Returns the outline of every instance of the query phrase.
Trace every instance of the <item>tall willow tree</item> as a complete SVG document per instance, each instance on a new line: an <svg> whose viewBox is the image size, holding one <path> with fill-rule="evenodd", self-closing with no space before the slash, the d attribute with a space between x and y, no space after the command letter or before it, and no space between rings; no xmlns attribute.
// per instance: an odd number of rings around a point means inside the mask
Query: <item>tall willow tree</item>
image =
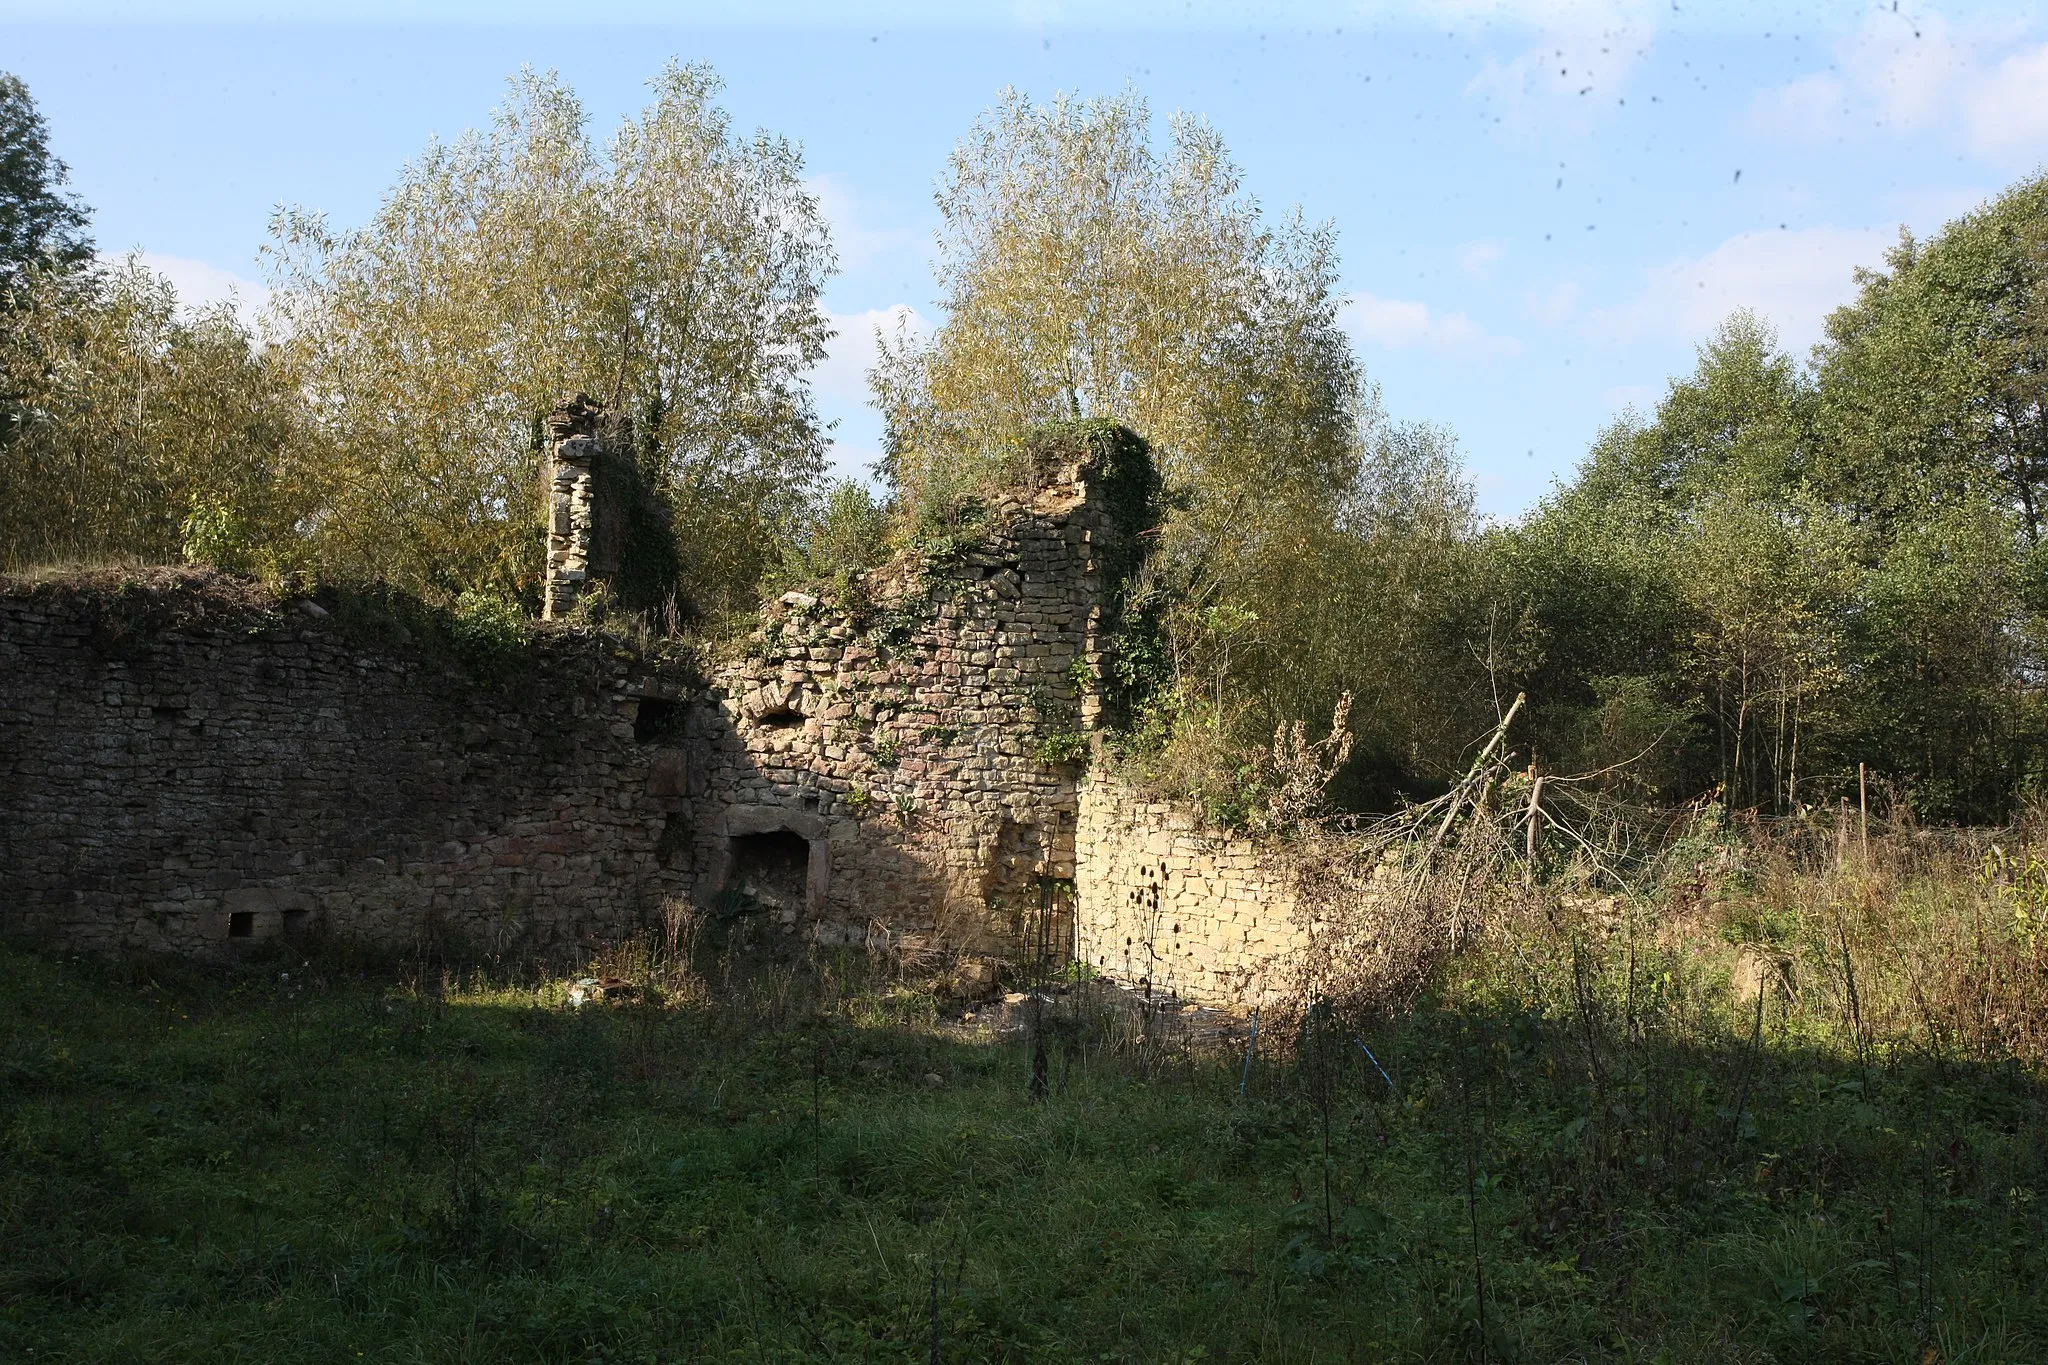
<svg viewBox="0 0 2048 1365"><path fill-rule="evenodd" d="M30 268L16 277L0 338L0 376L4 376L6 428L0 439L0 567L15 569L51 562L125 557L173 561L203 543L206 558L238 570L283 567L278 552L293 540L298 511L287 471L299 430L299 405L266 362L252 334L227 303L194 312L179 308L170 283L132 259L106 269Z"/></svg>
<svg viewBox="0 0 2048 1365"><path fill-rule="evenodd" d="M541 566L539 491L542 415L566 393L587 392L630 420L643 475L673 512L683 547L682 594L703 611L745 604L823 468L823 440L805 378L831 334L818 294L835 264L819 205L802 187L800 152L779 137L737 137L714 101L720 84L708 67L672 64L653 82L654 100L600 151L589 138L581 104L552 74L522 73L488 131L427 147L362 231L334 234L316 214L288 211L275 222L276 328L284 361L307 397L323 436L318 502L307 522L314 559L332 570L378 573L426 590L531 588Z"/></svg>
<svg viewBox="0 0 2048 1365"><path fill-rule="evenodd" d="M947 319L927 342L888 337L871 379L890 434L886 472L910 506L931 515L976 486L1012 475L1025 432L1047 419L1114 418L1149 440L1175 510L1160 534L1153 568L1169 602L1166 635L1179 699L1222 754L1297 708L1290 654L1306 632L1328 628L1300 591L1299 567L1333 551L1340 515L1359 472L1358 369L1337 320L1335 237L1329 228L1266 222L1215 132L1195 119L1176 116L1158 149L1147 105L1135 95L1039 105L1008 91L954 152L936 200L943 218L937 265Z"/></svg>

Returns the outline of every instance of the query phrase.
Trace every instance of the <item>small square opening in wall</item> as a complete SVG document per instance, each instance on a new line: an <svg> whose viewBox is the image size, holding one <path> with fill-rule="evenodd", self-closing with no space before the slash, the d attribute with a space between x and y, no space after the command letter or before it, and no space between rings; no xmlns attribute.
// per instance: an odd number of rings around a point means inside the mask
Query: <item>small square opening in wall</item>
<svg viewBox="0 0 2048 1365"><path fill-rule="evenodd" d="M233 938L249 938L254 936L254 911L236 911L230 913L228 919L228 937Z"/></svg>
<svg viewBox="0 0 2048 1365"><path fill-rule="evenodd" d="M312 920L312 911L305 909L288 909L282 912L282 930L287 935L302 935L310 929Z"/></svg>
<svg viewBox="0 0 2048 1365"><path fill-rule="evenodd" d="M808 841L788 829L734 836L730 841L730 861L726 888L749 898L758 905L791 918L805 906L810 852Z"/></svg>
<svg viewBox="0 0 2048 1365"><path fill-rule="evenodd" d="M677 715L677 702L652 697L640 699L636 708L634 722L634 740L645 745L668 737Z"/></svg>

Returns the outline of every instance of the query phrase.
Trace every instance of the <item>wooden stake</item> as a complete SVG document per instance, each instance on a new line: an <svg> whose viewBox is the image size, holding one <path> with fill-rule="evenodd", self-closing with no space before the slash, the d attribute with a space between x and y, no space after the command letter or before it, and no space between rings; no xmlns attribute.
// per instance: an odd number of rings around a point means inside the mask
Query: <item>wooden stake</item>
<svg viewBox="0 0 2048 1365"><path fill-rule="evenodd" d="M1546 775L1538 775L1533 778L1527 816L1526 857L1529 877L1533 879L1536 862L1539 823L1543 817L1540 807L1541 796Z"/></svg>

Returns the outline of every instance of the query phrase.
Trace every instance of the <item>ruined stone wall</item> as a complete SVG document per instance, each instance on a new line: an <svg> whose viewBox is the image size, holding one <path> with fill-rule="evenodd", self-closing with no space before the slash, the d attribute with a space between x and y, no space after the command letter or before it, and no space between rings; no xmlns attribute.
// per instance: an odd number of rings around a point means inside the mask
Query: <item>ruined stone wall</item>
<svg viewBox="0 0 2048 1365"><path fill-rule="evenodd" d="M563 948L632 931L679 897L713 917L742 915L793 942L927 944L972 954L1074 956L1121 980L1212 1002L1254 1005L1280 989L1300 940L1287 877L1250 841L1206 829L1186 810L1137 798L1097 761L1118 587L1131 568L1150 467L1128 432L1069 443L1033 485L991 498L978 517L853 584L783 596L705 681L593 629L548 628L485 668L391 629L368 637L343 600L279 602L238 581L189 571L38 585L0 582L0 931L79 949L208 952L302 928L397 945L444 933L479 947ZM587 460L564 458L550 550L550 608L566 613L591 572L607 566ZM584 412L557 439L574 456L592 440Z"/></svg>
<svg viewBox="0 0 2048 1365"><path fill-rule="evenodd" d="M1145 799L1111 774L1097 771L1079 788L1075 957L1120 982L1208 1002L1251 1008L1291 988L1306 940L1287 870L1254 840L1208 827L1197 814L1171 803Z"/></svg>
<svg viewBox="0 0 2048 1365"><path fill-rule="evenodd" d="M677 825L685 786L680 753L635 739L642 698L680 695L655 667L592 632L555 632L484 673L407 641L401 624L383 644L368 644L314 604L274 602L246 585L204 574L153 571L138 582L0 583L0 931L82 950L224 951L233 939L311 928L393 945L433 933L458 935L478 947L559 946L636 927L690 881L688 838Z"/></svg>
<svg viewBox="0 0 2048 1365"><path fill-rule="evenodd" d="M773 605L739 658L715 672L710 698L689 716L691 768L702 776L695 808L700 901L738 890L770 900L785 922L805 921L815 938L856 942L879 928L932 934L972 951L1007 951L1037 932L1039 915L1069 904L1063 889L1073 879L1076 784L1099 707L1094 680L1103 664L1106 549L1117 535L1091 465L1070 463L1037 489L998 496L955 546L905 556L834 601L792 592ZM808 859L801 889L751 863L774 852L764 840L777 833L803 839Z"/></svg>

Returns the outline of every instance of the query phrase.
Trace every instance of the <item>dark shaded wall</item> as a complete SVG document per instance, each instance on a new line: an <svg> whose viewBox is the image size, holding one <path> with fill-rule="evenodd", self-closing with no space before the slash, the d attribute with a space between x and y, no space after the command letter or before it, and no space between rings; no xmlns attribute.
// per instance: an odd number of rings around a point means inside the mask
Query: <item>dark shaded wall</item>
<svg viewBox="0 0 2048 1365"><path fill-rule="evenodd" d="M659 666L592 632L553 632L483 668L403 641L371 646L310 604L272 601L243 583L197 572L159 571L38 584L0 581L0 932L76 949L205 952L294 930L319 930L397 946L447 934L481 949L561 948L643 924L691 881L691 840L674 826L685 783L680 753L634 737L642 698L681 695Z"/></svg>
<svg viewBox="0 0 2048 1365"><path fill-rule="evenodd" d="M1100 443L1078 443L1034 486L992 496L982 523L949 546L903 554L854 589L820 597L794 591L770 606L740 655L714 670L708 695L688 716L699 900L707 903L746 877L738 852L760 834L784 830L806 841L811 852L801 917L781 906L787 928L805 922L813 939L852 944L906 931L973 952L1004 954L1046 936L1042 916L1071 904L1079 783L1101 715L1100 682L1114 647L1110 613L1133 531L1117 518Z"/></svg>

